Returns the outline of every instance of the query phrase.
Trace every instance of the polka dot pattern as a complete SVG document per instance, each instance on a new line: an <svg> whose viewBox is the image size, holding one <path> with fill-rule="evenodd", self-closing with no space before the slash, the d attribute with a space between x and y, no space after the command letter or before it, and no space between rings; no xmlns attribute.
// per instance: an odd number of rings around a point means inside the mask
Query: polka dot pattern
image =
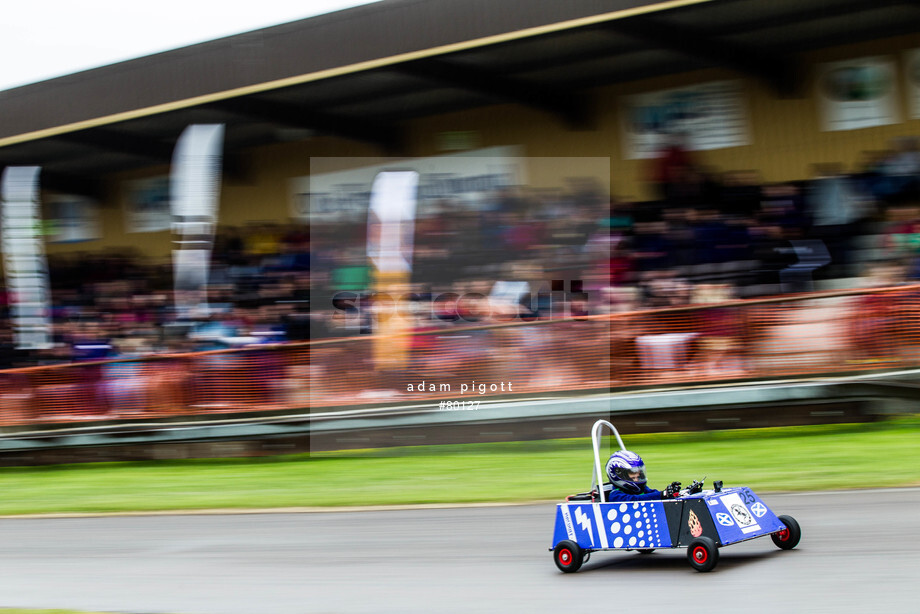
<svg viewBox="0 0 920 614"><path fill-rule="evenodd" d="M664 516L664 506L659 502L635 502L631 503L610 504L605 516L607 520L608 541L613 548L653 548L671 544L669 539L663 539L667 526Z"/></svg>

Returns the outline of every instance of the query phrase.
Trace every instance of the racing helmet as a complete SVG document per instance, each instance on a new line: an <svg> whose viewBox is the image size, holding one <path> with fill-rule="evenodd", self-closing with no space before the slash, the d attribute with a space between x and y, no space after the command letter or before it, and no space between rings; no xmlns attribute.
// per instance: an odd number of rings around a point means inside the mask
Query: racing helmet
<svg viewBox="0 0 920 614"><path fill-rule="evenodd" d="M643 461L639 455L630 451L622 450L611 455L606 465L606 472L614 486L627 493L640 495L647 480Z"/></svg>

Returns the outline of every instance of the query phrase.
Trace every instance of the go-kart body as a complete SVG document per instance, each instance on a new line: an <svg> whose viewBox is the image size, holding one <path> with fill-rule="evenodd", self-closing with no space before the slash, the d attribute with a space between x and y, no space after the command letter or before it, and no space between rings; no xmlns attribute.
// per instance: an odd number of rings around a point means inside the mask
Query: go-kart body
<svg viewBox="0 0 920 614"><path fill-rule="evenodd" d="M656 549L685 547L690 564L699 571L710 571L718 562L718 549L731 544L769 535L779 548L786 550L797 546L801 533L798 523L790 516L777 516L749 487L722 488L722 482L715 482L712 490L702 490L702 481L695 482L677 498L649 501L609 502L605 500L604 475L601 469L599 437L602 428L608 426L622 449L626 449L615 427L607 421L598 420L592 430L594 453L594 479L591 492L569 497L566 502L557 504L552 550L557 567L564 572L576 571L592 552L611 550L635 550L646 553Z"/></svg>
<svg viewBox="0 0 920 614"><path fill-rule="evenodd" d="M605 550L630 550L687 547L696 537L707 536L719 547L775 533L786 527L750 488L726 488L720 492L709 490L667 501L605 502L575 501L557 504L553 546L564 540L570 540L586 551Z"/></svg>

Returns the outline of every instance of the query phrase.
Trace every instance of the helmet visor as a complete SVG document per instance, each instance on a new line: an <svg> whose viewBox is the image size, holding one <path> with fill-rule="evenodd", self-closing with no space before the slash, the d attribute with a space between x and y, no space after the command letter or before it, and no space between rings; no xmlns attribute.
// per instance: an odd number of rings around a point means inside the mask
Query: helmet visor
<svg viewBox="0 0 920 614"><path fill-rule="evenodd" d="M616 467L616 473L619 478L625 481L632 482L638 484L644 484L646 481L646 474L644 465L639 465L634 467Z"/></svg>

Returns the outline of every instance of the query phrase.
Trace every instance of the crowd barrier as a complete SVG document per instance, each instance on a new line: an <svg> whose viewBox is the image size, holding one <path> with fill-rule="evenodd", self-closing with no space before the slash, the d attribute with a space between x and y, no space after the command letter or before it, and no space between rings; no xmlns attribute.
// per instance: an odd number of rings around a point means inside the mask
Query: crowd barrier
<svg viewBox="0 0 920 614"><path fill-rule="evenodd" d="M699 382L712 382L900 368L920 365L920 286L802 295L577 318L447 328L410 334L403 362L379 366L379 345L395 341L372 335L222 351L152 356L127 360L91 362L0 371L0 427L85 421L147 419L246 412L288 411L385 403L413 404L453 409L474 409L481 399L565 391L592 391Z"/></svg>

